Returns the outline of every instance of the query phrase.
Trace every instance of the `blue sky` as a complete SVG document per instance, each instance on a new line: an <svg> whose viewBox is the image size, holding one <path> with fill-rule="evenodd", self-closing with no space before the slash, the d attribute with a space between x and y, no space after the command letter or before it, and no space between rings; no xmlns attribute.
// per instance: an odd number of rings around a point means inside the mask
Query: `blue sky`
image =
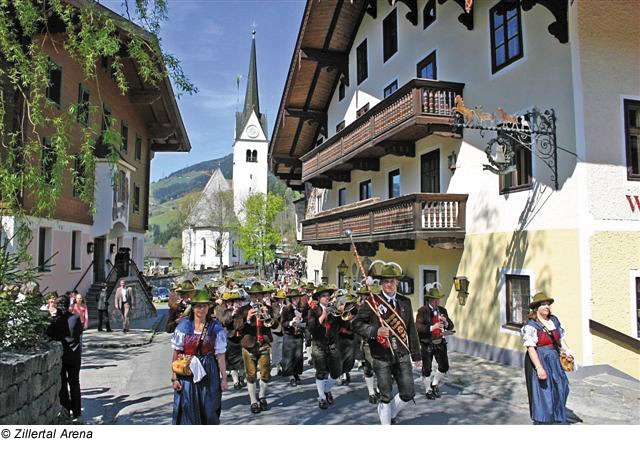
<svg viewBox="0 0 640 450"><path fill-rule="evenodd" d="M272 131L305 6L306 0L169 0L168 21L163 24L161 35L164 49L181 60L184 71L200 91L193 95L185 94L177 100L192 147L191 153L157 153L151 163L151 181L155 181L186 166L226 155L232 152L235 111L243 105L249 62L252 30L255 22L258 78L261 111L267 114L270 136ZM104 1L100 2L116 12L121 12L122 0ZM238 101L237 75L241 75L240 93Z"/></svg>

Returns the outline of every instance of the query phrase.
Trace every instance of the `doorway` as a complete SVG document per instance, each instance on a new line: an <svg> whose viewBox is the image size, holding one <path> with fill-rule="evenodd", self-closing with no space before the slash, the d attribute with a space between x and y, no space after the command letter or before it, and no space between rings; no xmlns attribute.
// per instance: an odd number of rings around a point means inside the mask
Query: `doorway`
<svg viewBox="0 0 640 450"><path fill-rule="evenodd" d="M106 242L105 238L95 238L94 241L93 267L94 275L94 283L101 282L105 282L105 248Z"/></svg>

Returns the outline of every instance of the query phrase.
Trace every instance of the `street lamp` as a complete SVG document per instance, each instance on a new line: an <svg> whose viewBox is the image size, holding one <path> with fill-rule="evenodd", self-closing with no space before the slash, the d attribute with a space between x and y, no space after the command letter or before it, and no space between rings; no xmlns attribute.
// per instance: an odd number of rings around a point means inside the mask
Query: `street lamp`
<svg viewBox="0 0 640 450"><path fill-rule="evenodd" d="M454 287L458 294L457 295L460 306L464 306L466 303L468 295L469 281L467 277L463 276L457 276L453 278L454 282Z"/></svg>
<svg viewBox="0 0 640 450"><path fill-rule="evenodd" d="M337 266L339 273L343 275L347 273L348 267L344 260L344 258L338 266Z"/></svg>

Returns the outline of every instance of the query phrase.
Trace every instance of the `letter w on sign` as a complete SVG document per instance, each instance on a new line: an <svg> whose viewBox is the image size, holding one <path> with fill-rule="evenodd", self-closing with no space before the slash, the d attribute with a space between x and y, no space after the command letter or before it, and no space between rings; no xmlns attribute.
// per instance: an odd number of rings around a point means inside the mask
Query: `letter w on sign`
<svg viewBox="0 0 640 450"><path fill-rule="evenodd" d="M638 195L633 196L629 195L625 195L629 203L632 212L640 211L640 196ZM635 201L635 206L634 203L634 199Z"/></svg>

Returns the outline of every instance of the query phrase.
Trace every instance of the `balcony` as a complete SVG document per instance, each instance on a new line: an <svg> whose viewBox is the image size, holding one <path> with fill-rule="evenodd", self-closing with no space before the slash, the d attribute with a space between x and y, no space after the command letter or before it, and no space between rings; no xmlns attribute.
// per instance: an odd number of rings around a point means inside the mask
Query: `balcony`
<svg viewBox="0 0 640 450"><path fill-rule="evenodd" d="M302 182L310 181L316 187L331 188L331 180L350 182L350 170L379 170L379 159L386 154L415 157L415 142L431 134L436 134L448 137L461 138L461 134L452 128L453 120L452 110L457 94L462 96L464 84L421 79L413 79L388 97L381 101L351 124L301 158L302 162Z"/></svg>
<svg viewBox="0 0 640 450"><path fill-rule="evenodd" d="M447 249L461 248L465 237L466 194L415 193L387 200L370 199L347 206L325 211L302 222L302 237L301 244L311 246L317 250L350 250L350 240L345 236L344 231L350 229L359 251L363 256L374 256L381 241L388 248L396 250L410 250L415 248L415 241L419 239L427 241L431 246Z"/></svg>

